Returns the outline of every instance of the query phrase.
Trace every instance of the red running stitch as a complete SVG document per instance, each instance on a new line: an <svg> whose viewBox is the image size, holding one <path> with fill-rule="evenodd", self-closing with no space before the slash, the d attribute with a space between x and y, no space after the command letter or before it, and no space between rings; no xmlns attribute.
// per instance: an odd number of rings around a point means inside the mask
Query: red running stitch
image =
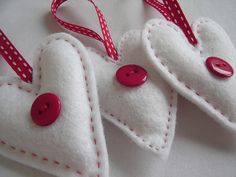
<svg viewBox="0 0 236 177"><path fill-rule="evenodd" d="M213 103L212 103L204 97L198 92L188 85L186 85L184 81L178 78L178 76L174 76L177 74L174 75L173 73L175 72L170 72L170 70L168 66L162 61L159 58L158 54L156 54L150 40L151 32L152 31L148 30L148 37L145 39L149 40L150 44L150 47L152 50L157 60L158 58L160 62L163 67L166 67L168 72L174 77L182 84L188 89L197 96L201 98L202 98L203 101L216 111L224 117L228 122L232 122L229 117L225 117L227 116L219 109L214 106ZM167 24L167 26L168 26L173 29L177 32L181 32L175 29L171 26ZM151 26L153 27L156 25L154 24ZM161 25L163 24L158 24Z"/></svg>
<svg viewBox="0 0 236 177"><path fill-rule="evenodd" d="M0 84L0 87L7 86L15 86L19 89L29 93L31 93L34 91L27 89L25 89L25 88L21 86L16 83L12 83L4 82ZM38 93L36 92L33 93L34 95L38 95Z"/></svg>
<svg viewBox="0 0 236 177"><path fill-rule="evenodd" d="M31 153L21 149L17 149L16 147L9 144L2 140L0 140L2 146L6 146L10 148L10 150L12 150L17 151L23 155L30 154L33 158L37 158L42 160L45 161L49 161L48 158L44 157L42 158L38 155L34 153ZM61 164L57 161L51 161L51 163L58 165L59 165ZM77 170L76 173L80 175L82 175L82 174L81 172ZM67 165L65 165L65 166L71 168Z"/></svg>
<svg viewBox="0 0 236 177"><path fill-rule="evenodd" d="M126 127L132 132L133 132L135 136L148 146L150 148L156 151L160 151L161 148L162 150L166 148L166 144L168 143L168 139L171 123L172 117L171 119L172 115L172 111L174 98L173 93L174 95L174 90L171 89L170 100L168 114L167 119L167 123L166 127L167 131L165 134L165 137L163 139L164 143L165 144L160 147L155 147L151 144L146 143L146 140L140 136L140 135L136 133L137 132L126 123L120 119L114 116L115 115L110 113L106 110L104 110L104 112L115 119Z"/></svg>
<svg viewBox="0 0 236 177"><path fill-rule="evenodd" d="M160 151L160 148L156 147L154 147L154 146L150 144L146 144L146 140L141 137L142 136L138 134L131 126L127 125L127 123L122 121L121 119L117 118L114 114L110 113L106 110L103 111L108 114L110 116L114 118L120 123L124 125L126 127L132 132L133 132L135 136L148 146L152 149L158 151ZM172 121L171 120L172 114L171 116L172 111L171 110L173 106L174 96L173 97L174 93L174 90L171 89L171 91L170 102L169 109L168 114L169 112L168 119L167 127L167 132L169 132L170 128L171 125L168 124ZM91 51L95 53L104 59L105 55L103 55L99 52L96 50L92 48L87 48ZM163 139L165 143L166 145L168 141L168 137L169 133L163 138ZM119 57L118 62L120 59L120 57L122 57L123 52L119 52ZM160 147L163 149L164 149L167 147L165 146ZM107 62L112 62L106 59L104 60Z"/></svg>
<svg viewBox="0 0 236 177"><path fill-rule="evenodd" d="M61 38L58 38L54 40L56 40L62 39L63 40L71 45L77 52L79 56L80 56L80 53L71 42L65 39ZM16 84L17 88L21 90L28 91L26 92L31 92L31 90L24 89L19 85ZM89 95L90 93L89 89L87 87L88 100L90 104L91 105L92 105L91 100ZM41 79L41 70L40 64L38 69L39 71L39 82ZM97 140L95 136L95 135L94 136L93 141L95 146L97 147ZM90 119L90 123L92 127L94 127L93 118L92 116ZM34 153L29 153L35 158L39 158L39 155L38 155ZM28 153L24 150L19 150L20 153L24 155L25 155ZM101 164L99 160L98 160L96 165L99 170L101 165ZM61 163L57 161L51 161L51 163L58 165L62 164ZM88 85L87 76L85 75L84 78L86 82L86 87L90 86ZM48 161L50 160L46 157L44 157L40 159L44 161ZM40 53L39 61L41 61L41 55L44 50L42 49L41 48ZM8 144L4 141L0 140L2 146L3 145L7 145ZM9 145L9 146L12 150L16 150L18 149L13 146ZM74 172L78 174L79 175L83 175L81 174L83 173L78 170L75 171L77 172ZM63 166L67 169L68 169L72 168L68 165L65 165ZM98 150L96 154L98 159L99 159L100 154ZM13 84L11 83L7 83L8 86L13 86ZM92 130L91 128L91 132L94 134L95 134L95 131L94 129ZM80 60L82 64L83 65L83 59L80 57ZM90 106L91 112L93 112L93 108L94 107ZM86 73L85 67L84 65L83 68L85 73ZM51 43L53 40L51 40L51 41L47 43L47 45ZM1 83L0 87L3 86L4 83ZM100 177L100 174L97 174L97 177ZM36 93L35 93L36 95L38 94Z"/></svg>
<svg viewBox="0 0 236 177"><path fill-rule="evenodd" d="M92 105L93 105L90 98L91 98L90 96L90 92L88 86L89 86L88 81L86 73L87 74L86 66L85 68L82 57L80 57L80 60L82 64L84 72L85 72L85 74L84 78L86 83L87 91L87 96L90 106L91 114L92 114L94 109L93 109ZM91 115L90 120L91 127L93 127L93 131L91 128L91 131L93 135L94 140L94 144L96 148L96 152L100 151L98 149L97 140L95 136L95 129L93 117ZM100 154L96 153L97 157L97 168L100 169L101 163L99 160L99 155ZM73 44L73 43L68 40L67 42L76 50L77 50L78 55L80 56L80 51L75 48ZM100 175L98 172L97 176L100 177ZM81 174L81 172L77 171L80 172L77 174ZM66 39L62 39L65 41L66 41Z"/></svg>

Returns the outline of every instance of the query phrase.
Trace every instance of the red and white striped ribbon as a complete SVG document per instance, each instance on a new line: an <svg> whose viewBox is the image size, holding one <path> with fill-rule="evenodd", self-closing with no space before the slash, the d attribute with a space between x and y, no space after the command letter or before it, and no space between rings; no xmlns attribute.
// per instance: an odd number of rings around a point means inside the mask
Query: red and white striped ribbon
<svg viewBox="0 0 236 177"><path fill-rule="evenodd" d="M190 44L195 45L198 43L196 38L191 28L191 27L186 18L177 0L163 0L164 3L162 3L157 0L144 0L146 3L150 5L156 9L169 21L171 21L181 28L183 32L187 38Z"/></svg>
<svg viewBox="0 0 236 177"><path fill-rule="evenodd" d="M118 55L109 32L106 22L100 10L94 2L93 0L88 0L95 8L98 17L102 32L103 38L93 30L64 21L57 17L56 14L58 7L67 0L53 0L51 6L51 10L54 17L58 23L67 29L87 36L95 39L103 43L109 56L115 60L118 60ZM158 10L166 19L173 22L181 28L191 44L196 46L197 40L179 4L177 0L163 0L164 3L162 3L157 0L143 0L148 4L152 6ZM32 68L19 52L10 41L6 36L0 28L0 54L6 61L21 79L26 82L32 82L32 72L33 72Z"/></svg>
<svg viewBox="0 0 236 177"><path fill-rule="evenodd" d="M173 20L172 19L169 13L169 11L164 4L156 0L144 0L146 3L153 7L157 10L169 21Z"/></svg>
<svg viewBox="0 0 236 177"><path fill-rule="evenodd" d="M53 0L52 4L51 5L51 11L56 21L65 28L69 30L73 31L77 33L82 34L100 41L103 43L106 49L108 56L115 60L119 59L118 58L118 55L113 42L109 31L107 25L106 21L101 11L98 7L94 2L93 0L87 0L92 3L96 11L99 21L101 29L103 36L103 38L97 33L94 31L88 28L76 25L65 21L59 18L56 14L57 10L60 6L62 4L68 0Z"/></svg>
<svg viewBox="0 0 236 177"><path fill-rule="evenodd" d="M26 82L32 82L32 72L33 72L32 68L19 52L10 41L1 29L0 30L0 54L15 72L21 79L22 80Z"/></svg>

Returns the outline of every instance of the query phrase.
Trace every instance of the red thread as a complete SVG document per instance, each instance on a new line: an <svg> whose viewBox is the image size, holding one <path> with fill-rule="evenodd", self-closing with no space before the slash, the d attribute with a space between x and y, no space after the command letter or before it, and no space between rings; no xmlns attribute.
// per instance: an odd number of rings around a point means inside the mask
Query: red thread
<svg viewBox="0 0 236 177"><path fill-rule="evenodd" d="M94 138L94 139L94 143L96 146L97 142L96 138Z"/></svg>
<svg viewBox="0 0 236 177"><path fill-rule="evenodd" d="M0 87L3 87L4 85L5 84L8 86L14 86L21 90L25 91L26 92L32 92L32 90L29 90L19 85L11 83L3 83L1 85L0 83ZM37 95L39 93L35 92L33 94Z"/></svg>
<svg viewBox="0 0 236 177"><path fill-rule="evenodd" d="M37 157L38 155L34 153L32 153L31 154L33 157Z"/></svg>
<svg viewBox="0 0 236 177"><path fill-rule="evenodd" d="M20 150L21 153L25 154L27 152L24 150Z"/></svg>
<svg viewBox="0 0 236 177"><path fill-rule="evenodd" d="M13 150L15 150L17 149L13 146L11 146L9 147Z"/></svg>
<svg viewBox="0 0 236 177"><path fill-rule="evenodd" d="M147 144L146 142L146 139L142 138L139 134L137 134L135 130L132 128L126 123L122 121L121 120L121 119L115 117L114 114L110 114L106 109L104 112L112 117L124 126L128 128L130 131L134 133L134 135L144 143L151 149L156 151L160 151L160 148L158 147L153 147L155 146L151 144ZM172 90L169 92L171 92L170 97L170 101L167 120L168 121L166 126L167 128L167 133L166 133L164 138L163 136L164 145L161 146L162 149L165 149L166 147L167 141L168 143L168 138L170 127L171 120L172 114L170 114L172 111L173 104L174 98L173 94L176 93Z"/></svg>
<svg viewBox="0 0 236 177"><path fill-rule="evenodd" d="M94 126L92 126L92 130L94 133Z"/></svg>
<svg viewBox="0 0 236 177"><path fill-rule="evenodd" d="M17 151L23 155L26 155L27 152L25 150L19 149L18 149L14 146L7 144L5 141L1 140L0 141L2 145L6 145L11 149L15 151ZM28 153L32 155L32 157L36 158L40 158L39 155L38 155L34 153ZM60 165L60 162L56 161L50 161L53 163L57 165ZM49 161L49 159L45 157L41 158L43 161ZM81 172L77 170L76 173L80 175L82 175L82 174ZM67 165L64 166L68 169L71 168Z"/></svg>
<svg viewBox="0 0 236 177"><path fill-rule="evenodd" d="M131 127L125 122L124 122L120 119L118 118L113 114L106 110L104 110L104 114L105 113L109 116L113 117L118 123L120 123L127 128L132 132L133 132L136 137L148 146L148 147L155 151L160 151L160 148L158 147L154 147L152 144L151 146L153 146L153 148L150 147L150 145L151 144L146 144L146 140L143 138L142 138L140 134L139 134ZM174 100L174 96L173 96L175 92L174 91L174 90L169 91L171 92L170 97L170 101L168 115L167 120L171 119L172 115L171 115L173 102ZM92 48L88 48L93 52L94 52L100 56L100 57L104 58L104 55L103 55L96 50ZM167 125L167 131L169 131L170 127L171 126ZM119 53L120 57L124 56L123 55L122 52ZM165 149L166 148L165 144L163 147L162 145L162 149ZM105 59L106 62L112 62L110 61ZM163 140L164 142L164 137Z"/></svg>
<svg viewBox="0 0 236 177"><path fill-rule="evenodd" d="M223 116L227 121L231 122L230 118L226 117L224 113L222 113L222 111L214 106L211 102L202 96L201 96L200 92L195 91L193 88L186 84L179 78L178 77L173 71L172 73L170 73L174 78L182 84L193 93L198 97L200 97L203 101L217 112ZM157 60L159 60L160 64L164 67L168 69L166 70L169 70L168 66L163 63L163 61L159 58L158 54L156 54L151 42L150 38L151 36L151 30L148 30L148 35L146 36L150 36L146 38L150 43L150 48L151 48L154 55ZM179 30L174 29L172 26L168 25L171 28L177 31L177 32L181 34ZM160 24L158 25L163 25L161 24Z"/></svg>
<svg viewBox="0 0 236 177"><path fill-rule="evenodd" d="M77 174L81 175L83 174L79 171L76 171Z"/></svg>
<svg viewBox="0 0 236 177"><path fill-rule="evenodd" d="M52 162L57 165L60 165L60 162L56 161Z"/></svg>
<svg viewBox="0 0 236 177"><path fill-rule="evenodd" d="M70 166L66 165L65 166L66 169L70 169Z"/></svg>
<svg viewBox="0 0 236 177"><path fill-rule="evenodd" d="M50 161L47 157L43 157L40 159L46 162L50 162L59 166L61 163L57 161ZM97 159L98 159L97 163L100 166L96 165L98 168L99 169L101 165L101 161L100 163L99 158L100 154L99 151L96 151ZM18 89L23 90L29 92L31 92L31 90L28 90L18 85L16 85ZM90 93L89 90L87 90L88 96L88 100L91 106L92 102L90 98L89 94ZM25 155L27 152L24 150L20 150L20 149L17 151L23 155ZM34 153L28 153L30 154L35 158L40 158L40 156ZM94 127L93 118L94 117L91 117L90 122L91 126ZM96 146L97 149L97 139L94 137L93 141L95 146ZM1 145L6 145L6 142L0 139ZM79 175L82 175L82 172L78 170L74 171ZM41 77L41 68L39 65L39 69L38 69L40 74L39 77L39 81ZM16 147L9 145L9 147L13 150L17 150L16 148ZM63 167L65 167L66 169L70 169L72 168L68 165L64 165ZM86 84L87 88L89 85L87 80L87 76L85 76ZM11 86L15 86L13 84L9 83L7 83L7 85ZM95 136L95 127L93 132L91 129L91 131ZM83 60L80 56L81 63L83 64ZM72 44L68 41L67 42L74 48ZM43 51L43 49L41 49L41 55ZM93 111L92 105L91 107L91 111ZM100 177L100 174L97 174L98 177ZM41 61L41 59L39 56L39 61ZM85 73L87 73L86 69L85 71L84 69ZM4 86L2 85L4 84L0 85L0 86ZM35 93L36 95L39 93ZM56 39L59 40L60 38ZM79 52L78 54L80 54Z"/></svg>
<svg viewBox="0 0 236 177"><path fill-rule="evenodd" d="M88 99L92 97L90 97L90 93L88 85L89 85L88 82L86 74L87 74L87 70L84 69L85 74L86 73L84 77L85 79L87 90L87 94L88 92L87 97L90 105L92 105L93 105L91 99ZM95 149L98 149L97 142L97 140L95 136L95 128L93 117L91 116L90 121L91 126L94 127L93 132L92 130L93 137L94 135L94 140L95 150L98 151ZM80 58L82 65L84 65L82 57L80 57ZM97 162L101 163L99 161L99 156L97 153ZM91 111L91 115L92 115L94 114L92 114L93 110L92 106L90 107ZM98 176L100 176L99 172L97 175ZM73 45L72 46L73 48ZM99 168L98 169L99 171Z"/></svg>
<svg viewBox="0 0 236 177"><path fill-rule="evenodd" d="M100 162L98 162L97 165L98 168L100 168Z"/></svg>
<svg viewBox="0 0 236 177"><path fill-rule="evenodd" d="M48 161L48 158L45 157L41 160L45 161Z"/></svg>
<svg viewBox="0 0 236 177"><path fill-rule="evenodd" d="M173 106L174 96L173 98L174 90L171 89L171 94L170 99L169 110L168 114L169 116L167 120L166 130L167 128L167 130L165 134L164 140L165 144L160 148L165 149L166 143L167 145L169 133L171 121L172 111L171 111Z"/></svg>

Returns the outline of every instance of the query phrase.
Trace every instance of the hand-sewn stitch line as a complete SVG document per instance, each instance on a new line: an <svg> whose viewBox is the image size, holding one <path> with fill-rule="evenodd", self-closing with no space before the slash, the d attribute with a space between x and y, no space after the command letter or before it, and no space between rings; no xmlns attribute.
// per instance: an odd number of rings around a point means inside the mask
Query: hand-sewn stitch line
<svg viewBox="0 0 236 177"><path fill-rule="evenodd" d="M160 62L163 67L167 69L167 70L171 75L173 77L181 84L183 85L193 93L197 96L201 98L203 101L217 112L223 116L228 122L231 122L230 118L226 117L224 113L218 108L215 106L208 100L201 95L200 92L195 91L192 87L186 84L180 79L178 77L175 73L168 68L168 67L159 57L152 45L150 38L152 34L151 33L151 28L157 26L157 25L162 26L160 25L165 25L175 30L177 32L182 36L186 43L186 37L183 36L181 31L177 28L177 29L171 26L173 25L168 25L167 22L165 24L162 22L157 23L159 24L152 24L152 25L149 29L146 40L147 39L148 40L150 44L150 48L152 49L153 55ZM201 52L197 53L197 52L193 50L195 52L198 54ZM197 36L198 38L200 37L198 36ZM196 48L194 49L199 49L197 48ZM205 22L207 22L206 20Z"/></svg>
<svg viewBox="0 0 236 177"><path fill-rule="evenodd" d="M38 95L38 93L33 91L33 90L25 88L25 87L19 85L14 83L15 82L5 82L7 81L1 83L0 81L0 87L7 86L14 86L21 90L29 93L33 93L34 95ZM20 78L19 81L21 81ZM17 77L16 79L18 79Z"/></svg>
<svg viewBox="0 0 236 177"><path fill-rule="evenodd" d="M141 137L132 127L125 122L118 118L113 114L106 110L103 110L104 109L100 107L101 110L109 116L114 118L119 124L126 127L127 129L128 130L141 141L149 148L155 151L160 151L161 149L163 150L165 149L167 144L168 144L168 138L172 120L173 116L172 110L173 106L174 96L174 91L172 88L170 91L171 93L169 106L167 122L166 129L167 127L167 133L165 133L165 137L163 139L164 143L165 144L160 147L156 147L150 143L147 142L145 138ZM124 45L123 41L127 39L130 35L137 32L138 31L131 31L127 33L126 34L121 40L119 47L119 57L117 61L118 62L123 60L123 52L122 48ZM114 63L113 60L107 60L105 55L102 55L100 52L93 48L86 48L89 50L93 52L94 52L101 57L107 62L110 63L108 62Z"/></svg>
<svg viewBox="0 0 236 177"><path fill-rule="evenodd" d="M53 39L45 44L48 45L55 40L63 40L71 45L76 51L80 59L85 74L84 78L86 83L87 90L87 94L88 100L90 104L91 116L93 111L91 96L90 98L90 96L89 85L87 79L87 72L82 58L80 55L80 51L73 43L66 39L62 38L55 38L57 39ZM93 142L96 148L96 152L97 160L96 165L99 171L100 168L101 170L101 163L99 159L100 157L100 152L97 146L97 140L95 134L95 127L92 115L90 118L91 131L93 135ZM0 142L2 146L8 145L11 149L19 152L24 155L28 154L32 154L30 155L35 158L40 158L39 154L27 152L26 150L19 149L14 146L11 145L0 139ZM8 86L17 86L17 88L24 91L31 92L32 90L25 89L24 87L14 83L7 83ZM62 165L59 161L51 160L51 161L46 157L41 157L41 160L44 161L50 162L57 165L57 166ZM39 63L38 74L39 72L39 84L42 77L41 72L41 67ZM45 50L41 49L40 52L38 60L40 64L42 52ZM75 170L75 173L79 175L80 175L84 174L79 170ZM63 167L67 169L73 169L68 165L64 165ZM0 83L0 87L3 86L4 83ZM99 173L98 173L96 177L101 177ZM41 85L39 85L39 88L41 88ZM36 95L39 93L35 93Z"/></svg>
<svg viewBox="0 0 236 177"><path fill-rule="evenodd" d="M125 41L128 39L133 40L137 40L133 38L130 39L129 37L134 34L141 34L141 32L137 30L133 30L128 32L121 38L118 48L118 55L119 53L118 57L119 57L117 61L117 63L122 64L124 61L124 57L123 57L124 55L124 51L123 53Z"/></svg>
<svg viewBox="0 0 236 177"><path fill-rule="evenodd" d="M123 121L115 116L115 115L106 110L103 110L104 114L105 112L107 116L114 118L117 122L118 123L127 128L127 130L131 131L131 133L135 136L149 148L155 151L160 151L161 149L163 150L167 147L169 134L170 128L172 126L171 122L172 122L173 115L172 112L174 97L174 90L171 89L170 100L168 112L166 127L166 133L164 133L163 141L163 145L162 145L159 147L156 146L149 142L147 142L147 140L137 133L138 132L133 129L135 128L133 128L124 121Z"/></svg>
<svg viewBox="0 0 236 177"><path fill-rule="evenodd" d="M207 19L201 19L200 21L195 23L194 25L196 25L195 29L193 29L196 34L197 32L197 36L199 39L200 35L199 37L200 34L200 31L199 30L200 26L204 24L209 23L209 20ZM194 46L200 51L200 55L203 59L204 58L203 53L203 51L202 44L201 39L199 43L197 46Z"/></svg>
<svg viewBox="0 0 236 177"><path fill-rule="evenodd" d="M25 150L16 148L16 147L11 145L0 139L0 141L1 145L6 147L7 148L12 151L16 151L24 155L28 155L34 158L40 159L40 160L49 162L49 159L48 158L39 156L38 154L29 152ZM52 161L54 160L50 161L52 164L59 165L63 165L60 162L56 161ZM81 172L77 170L76 173L80 175L82 175L82 173ZM69 169L70 167L71 166L65 165L64 168Z"/></svg>

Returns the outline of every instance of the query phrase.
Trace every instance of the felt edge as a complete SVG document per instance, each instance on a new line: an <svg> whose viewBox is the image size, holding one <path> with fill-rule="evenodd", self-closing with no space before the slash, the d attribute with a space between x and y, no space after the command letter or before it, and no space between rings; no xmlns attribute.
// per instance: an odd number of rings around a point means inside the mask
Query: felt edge
<svg viewBox="0 0 236 177"><path fill-rule="evenodd" d="M100 136L98 132L104 132L100 114L96 114L100 112L99 109L97 90L96 83L95 75L91 61L88 59L89 57L87 52L84 46L76 39L70 35L65 33L57 33L49 36L41 42L39 46L36 50L34 54L34 62L33 83L31 84L25 83L19 79L14 77L0 77L0 83L4 82L8 83L9 82L13 85L22 85L22 89L26 91L29 87L36 93L40 90L39 74L39 58L41 54L43 49L47 47L50 42L58 38L62 39L69 43L73 43L78 51L84 55L83 58L87 58L83 62L86 66L86 72L88 72L87 77L88 88L93 108L92 114L93 119L91 121L91 134L95 135L91 139L92 143L96 139L96 143L93 143L95 145L94 151L97 156L98 160L94 166L97 166L97 173L102 177L109 177L109 171L108 156L105 139L105 136ZM53 175L60 175L60 171L64 171L72 176L80 176L89 177L89 174L80 174L75 171L69 171L65 168L59 168L58 173ZM13 153L8 153L8 155L3 155L5 157L16 161L27 166L29 166L27 162L22 161L18 158L22 158L18 154L22 153L20 152L12 157L8 157ZM47 173L51 173L44 169L44 165L40 166L32 164L31 167L38 169ZM38 160L37 163L41 163L38 159L34 158L29 160L35 161ZM50 166L50 168L58 168L60 167L54 166Z"/></svg>
<svg viewBox="0 0 236 177"><path fill-rule="evenodd" d="M171 126L167 128L169 128L168 134L168 138L164 145L154 145L146 141L145 138L138 136L134 129L126 123L121 121L119 118L112 115L106 111L100 106L100 110L103 118L104 118L118 127L132 140L139 146L143 148L144 149L148 150L159 156L159 157L163 159L167 159L173 142L175 131L176 123L177 103L177 93L174 91L170 90L172 100L170 104L172 108L171 115ZM95 53L105 60L107 62L111 62L118 65L118 66L122 64L124 60L123 49L123 45L125 41L129 39L130 35L137 34L141 34L141 31L137 30L133 30L126 32L122 37L118 46L119 56L119 60L115 62L107 58L105 54L103 54L95 49L90 47L86 48L90 51ZM168 111L167 114L168 116Z"/></svg>
<svg viewBox="0 0 236 177"><path fill-rule="evenodd" d="M187 38L184 36L182 31L174 24L170 22L166 22L165 20L150 20L150 21L146 23L142 36L143 40L143 44L145 48L148 55L152 58L155 58L151 62L156 65L155 66L157 70L168 83L179 93L195 104L199 107L216 121L227 128L234 131L236 130L236 124L229 121L231 119L225 116L224 116L220 110L217 110L203 98L193 89L189 88L183 81L179 81L176 76L176 75L171 74L167 65L165 65L161 64L161 59L156 57L153 50L152 51L151 45L148 39L148 35L149 31L152 27L150 26L155 25L161 26L160 25L165 25L170 28L171 28L176 31L177 30L187 43ZM157 62L155 64L154 60ZM198 35L197 38L199 39ZM200 18L203 19L205 18Z"/></svg>
<svg viewBox="0 0 236 177"><path fill-rule="evenodd" d="M123 64L125 59L125 57L123 51L124 45L129 38L132 38L132 35L140 35L141 38L141 30L131 30L127 32L123 34L123 35L120 40L118 44L118 56L119 56L118 60L118 64Z"/></svg>
<svg viewBox="0 0 236 177"><path fill-rule="evenodd" d="M136 131L132 128L126 123L122 121L118 118L101 109L101 113L104 118L118 127L136 144L140 147L153 153L156 155L158 155L161 159L165 160L168 158L170 150L171 150L171 146L173 142L175 132L176 122L176 117L177 107L175 106L172 107L170 122L170 126L168 134L168 138L162 145L158 146L159 145L154 145L146 141L145 138L143 138L135 132ZM177 104L177 94L172 94L173 98L172 104L175 105Z"/></svg>

